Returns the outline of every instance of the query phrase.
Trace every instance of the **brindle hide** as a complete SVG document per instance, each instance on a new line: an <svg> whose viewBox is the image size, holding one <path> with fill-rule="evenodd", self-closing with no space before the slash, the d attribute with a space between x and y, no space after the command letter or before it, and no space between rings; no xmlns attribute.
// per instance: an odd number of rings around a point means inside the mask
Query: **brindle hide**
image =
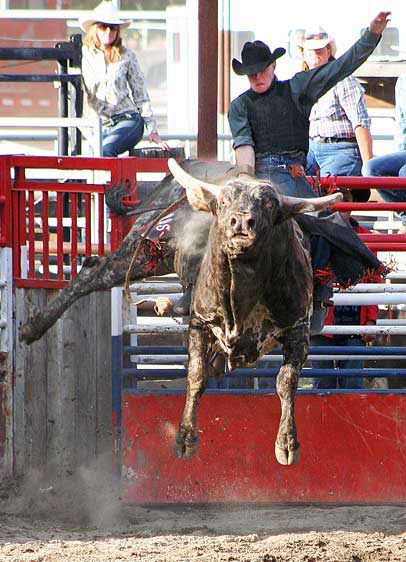
<svg viewBox="0 0 406 562"><path fill-rule="evenodd" d="M211 212L213 216L207 249L201 263L195 286L188 338L188 351L189 357L186 402L182 419L175 438L174 449L175 456L188 458L196 453L198 442L197 415L198 402L207 385L208 361L212 351L219 345L226 355L229 368L253 366L259 357L268 352L279 343L283 346L284 360L277 377L277 390L281 403L281 419L275 445L276 458L282 464L294 464L300 458L294 414L294 399L301 369L309 351L309 323L312 306L313 279L310 256L293 215L309 211L328 207L341 198L336 196L308 200L283 197L270 185L252 178L232 179L222 189L191 179L176 163L170 161L170 168L174 176L186 189L189 202L197 207Z"/></svg>

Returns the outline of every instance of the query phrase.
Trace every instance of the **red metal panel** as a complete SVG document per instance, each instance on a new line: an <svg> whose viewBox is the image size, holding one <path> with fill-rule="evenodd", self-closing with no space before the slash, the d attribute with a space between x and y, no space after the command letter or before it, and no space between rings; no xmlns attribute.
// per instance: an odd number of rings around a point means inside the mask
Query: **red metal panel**
<svg viewBox="0 0 406 562"><path fill-rule="evenodd" d="M326 176L320 178L320 185L326 188L333 186L341 188L349 188L353 189L362 188L392 188L396 186L396 189L401 189L406 188L406 178L392 177L372 177L350 176ZM312 177L308 176L308 180L312 181Z"/></svg>
<svg viewBox="0 0 406 562"><path fill-rule="evenodd" d="M332 208L333 211L344 211L371 210L394 210L398 211L402 210L406 210L406 203L388 203L376 202L358 203L339 203L335 204ZM396 187L397 190L397 184Z"/></svg>
<svg viewBox="0 0 406 562"><path fill-rule="evenodd" d="M49 278L49 214L49 195L47 191L42 194L42 230L43 252L42 258L43 270L43 278ZM30 248L30 252L34 252L34 248Z"/></svg>
<svg viewBox="0 0 406 562"><path fill-rule="evenodd" d="M63 280L64 277L63 272L63 194L58 192L56 195L57 197L57 208L56 212L57 216L57 262L58 280Z"/></svg>
<svg viewBox="0 0 406 562"><path fill-rule="evenodd" d="M176 459L172 453L172 444L184 404L184 395L158 395L124 394L123 399L122 457L122 497L129 502L145 503L208 502L321 502L325 503L406 502L406 395L396 394L298 395L296 403L296 416L302 452L298 465L289 467L278 465L274 455L274 442L279 421L280 406L278 397L273 395L204 395L199 410L200 445L197 456L188 460Z"/></svg>
<svg viewBox="0 0 406 562"><path fill-rule="evenodd" d="M76 193L70 193L71 217L72 224L71 233L71 249L70 258L72 270L72 277L75 277L77 275L78 253L77 255L78 232L77 222L78 210L78 199Z"/></svg>

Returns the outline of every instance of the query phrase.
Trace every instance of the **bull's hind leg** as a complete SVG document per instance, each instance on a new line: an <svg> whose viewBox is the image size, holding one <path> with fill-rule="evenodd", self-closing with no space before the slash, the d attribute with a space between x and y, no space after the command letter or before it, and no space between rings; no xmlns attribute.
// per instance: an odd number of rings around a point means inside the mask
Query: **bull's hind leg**
<svg viewBox="0 0 406 562"><path fill-rule="evenodd" d="M210 339L208 331L195 319L191 319L189 327L188 342L188 350L189 356L187 380L187 386L186 401L182 418L175 440L173 448L175 455L179 458L190 458L196 453L198 445L197 420L197 409L199 401L207 385L208 375L208 350Z"/></svg>
<svg viewBox="0 0 406 562"><path fill-rule="evenodd" d="M297 437L294 409L295 396L298 385L298 381L302 367L307 357L309 349L309 327L307 321L290 330L283 340L284 356L284 360L277 377L277 392L281 402L281 415L278 433L275 445L275 454L279 463L285 465L290 465L298 462L300 453L300 447Z"/></svg>

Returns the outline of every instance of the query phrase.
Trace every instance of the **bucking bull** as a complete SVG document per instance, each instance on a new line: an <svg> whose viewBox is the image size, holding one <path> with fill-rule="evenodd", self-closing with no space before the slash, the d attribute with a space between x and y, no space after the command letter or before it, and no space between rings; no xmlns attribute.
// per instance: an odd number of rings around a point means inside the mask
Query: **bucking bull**
<svg viewBox="0 0 406 562"><path fill-rule="evenodd" d="M28 343L38 340L74 301L92 291L110 288L124 283L126 276L131 280L173 272L176 244L164 229L159 229L158 218L164 218L186 202L181 185L185 188L188 201L193 210L211 213L212 219L208 226L208 236L199 260L188 333L188 367L186 403L174 445L175 456L187 458L193 456L197 448L197 406L207 384L209 359L214 351L221 350L226 356L229 369L254 365L258 358L279 344L283 346L283 362L277 377L277 390L281 403L281 418L275 445L276 458L282 464L293 464L298 461L299 451L294 414L294 401L300 372L309 351L309 321L312 310L313 276L310 256L303 230L324 234L332 241L345 226L334 224L332 232L325 219L303 214L329 208L343 197L340 193L312 199L286 197L278 193L271 185L247 176L238 177L227 163L204 163L196 161L184 161L181 168L173 159L168 162L173 175L164 179L136 212L138 216L131 230L116 252L106 257L90 257L86 259L80 272L43 311L36 311L20 329L20 337ZM366 271L382 269L382 265L355 235L349 243L344 236L332 261L342 265L353 282ZM210 183L208 178L223 174L222 182ZM198 179L183 170L197 171Z"/></svg>

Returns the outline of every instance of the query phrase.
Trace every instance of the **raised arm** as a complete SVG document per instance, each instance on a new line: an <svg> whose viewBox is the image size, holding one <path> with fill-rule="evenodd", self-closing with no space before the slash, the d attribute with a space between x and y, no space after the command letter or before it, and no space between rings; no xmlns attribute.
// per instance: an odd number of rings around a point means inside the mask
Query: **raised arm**
<svg viewBox="0 0 406 562"><path fill-rule="evenodd" d="M307 99L306 109L309 113L313 104L337 83L353 73L356 69L364 63L372 53L381 39L381 35L388 23L390 12L380 12L371 22L368 29L358 41L339 58L324 65L313 69L309 71L297 73L291 80L291 86L293 97L297 99L303 105L303 96Z"/></svg>

